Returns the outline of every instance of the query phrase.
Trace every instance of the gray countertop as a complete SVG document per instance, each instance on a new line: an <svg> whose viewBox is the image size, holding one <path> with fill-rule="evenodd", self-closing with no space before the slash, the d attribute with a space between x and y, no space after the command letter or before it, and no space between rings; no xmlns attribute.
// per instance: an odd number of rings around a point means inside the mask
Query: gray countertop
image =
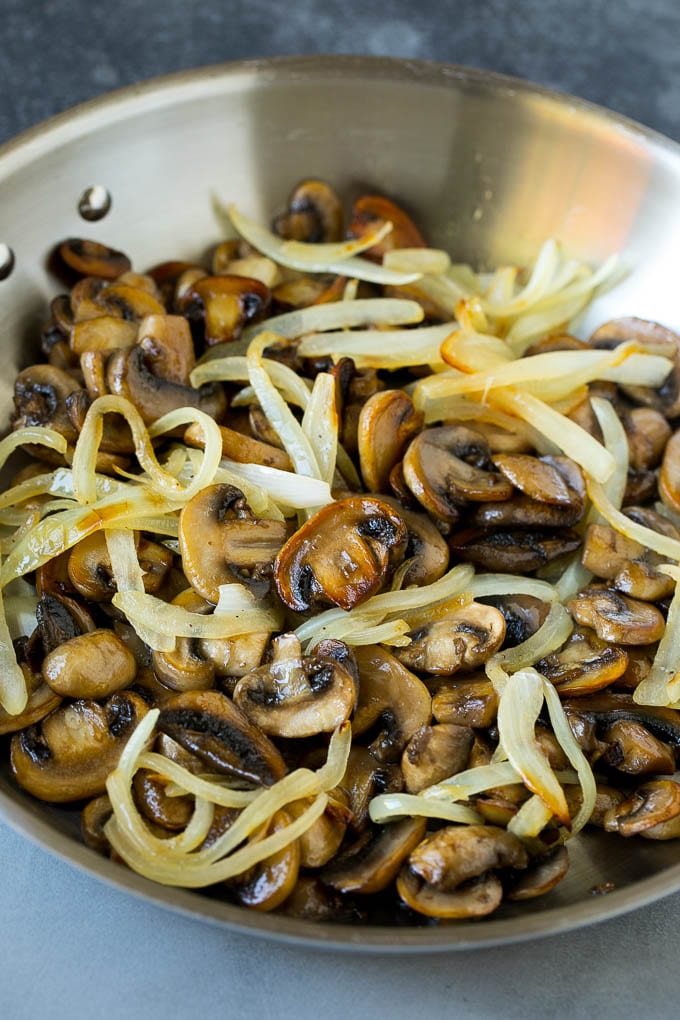
<svg viewBox="0 0 680 1020"><path fill-rule="evenodd" d="M176 916L103 885L37 848L0 823L0 1016L13 1020L36 1015L51 1018L226 1017L411 1017L415 1014L467 1018L518 1017L675 1016L677 959L680 955L680 894L621 918L575 932L507 948L412 958L343 955L286 947L240 936ZM382 54L462 63L517 75L599 102L680 140L680 7L675 0L563 0L374 1L370 6L358 0L292 0L290 6L268 0L188 3L184 0L117 0L117 5L81 0L0 0L0 141L77 102L147 77L208 63L259 56L327 52Z"/></svg>

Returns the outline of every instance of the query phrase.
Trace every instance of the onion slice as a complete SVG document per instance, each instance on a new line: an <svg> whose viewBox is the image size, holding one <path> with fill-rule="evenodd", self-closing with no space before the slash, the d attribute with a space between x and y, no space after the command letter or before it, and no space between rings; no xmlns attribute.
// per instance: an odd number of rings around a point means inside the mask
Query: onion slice
<svg viewBox="0 0 680 1020"><path fill-rule="evenodd" d="M424 313L420 303L411 300L394 298L370 298L366 299L336 301L296 309L246 327L243 333L244 338L250 340L263 331L269 331L287 339L293 339L307 334L372 325L393 326L412 324L422 321Z"/></svg>

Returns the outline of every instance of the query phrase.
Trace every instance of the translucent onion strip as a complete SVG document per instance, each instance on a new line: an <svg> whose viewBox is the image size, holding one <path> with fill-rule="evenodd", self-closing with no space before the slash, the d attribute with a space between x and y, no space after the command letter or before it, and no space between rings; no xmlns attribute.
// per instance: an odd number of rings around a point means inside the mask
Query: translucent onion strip
<svg viewBox="0 0 680 1020"><path fill-rule="evenodd" d="M509 674L532 665L549 654L562 647L573 631L573 619L564 606L559 603L554 603L544 621L537 631L527 639L514 647L506 649L493 655L486 664L486 673L500 695L504 690Z"/></svg>
<svg viewBox="0 0 680 1020"><path fill-rule="evenodd" d="M564 793L546 757L535 737L535 727L544 701L543 678L535 669L530 667L516 671L508 681L499 699L498 716L499 737L510 762L519 774L527 787L542 798L551 810L568 829L572 825Z"/></svg>
<svg viewBox="0 0 680 1020"><path fill-rule="evenodd" d="M329 483L321 479L303 476L262 465L236 463L225 458L222 462L222 468L217 472L216 479L221 481L223 469L236 479L247 482L269 495L275 502L297 509L313 506L322 506L332 501Z"/></svg>
<svg viewBox="0 0 680 1020"><path fill-rule="evenodd" d="M427 817L465 824L477 824L483 822L482 815L467 806L454 803L448 803L443 799L429 798L401 793L376 795L369 803L369 816L374 823L383 824L401 817Z"/></svg>
<svg viewBox="0 0 680 1020"><path fill-rule="evenodd" d="M229 216L235 229L247 242L280 265L305 272L333 273L375 283L389 285L402 285L410 283L420 278L418 273L402 273L390 270L368 260L357 257L357 253L369 249L392 230L392 223L384 223L374 230L370 230L360 239L332 244L314 244L284 240L239 212L234 204L228 207Z"/></svg>
<svg viewBox="0 0 680 1020"><path fill-rule="evenodd" d="M383 257L383 266L401 272L439 275L445 273L450 267L451 261L448 253L442 249L427 248L397 248L386 251Z"/></svg>
<svg viewBox="0 0 680 1020"><path fill-rule="evenodd" d="M394 298L369 298L313 305L287 312L247 327L243 333L244 338L251 340L260 332L270 331L285 339L295 339L306 334L373 325L390 326L414 324L422 321L424 313L420 304L416 301Z"/></svg>
<svg viewBox="0 0 680 1020"><path fill-rule="evenodd" d="M464 771L425 789L421 795L427 798L449 798L455 800L465 800L493 788L516 784L522 782L521 776L510 762L478 766Z"/></svg>
<svg viewBox="0 0 680 1020"><path fill-rule="evenodd" d="M259 794L259 790L244 790L232 789L213 780L206 780L190 772L182 766L162 755L152 752L144 752L140 756L136 767L149 769L159 776L176 784L182 792L206 799L212 803L227 808L243 808L253 801Z"/></svg>
<svg viewBox="0 0 680 1020"><path fill-rule="evenodd" d="M518 575L499 573L476 574L465 590L475 598L506 595L528 595L549 603L555 602L557 597L554 586L543 580Z"/></svg>
<svg viewBox="0 0 680 1020"><path fill-rule="evenodd" d="M625 514L616 508L606 494L602 485L595 481L588 480L588 493L593 504L604 520L618 532L669 559L680 562L680 541L661 534L628 518Z"/></svg>
<svg viewBox="0 0 680 1020"><path fill-rule="evenodd" d="M41 445L53 450L63 455L67 448L67 441L58 431L42 426L26 426L15 430L3 438L0 442L0 469L4 465L11 454L22 445L32 444Z"/></svg>
<svg viewBox="0 0 680 1020"><path fill-rule="evenodd" d="M338 445L338 418L335 400L336 383L333 377L328 373L321 372L316 375L310 399L301 422L302 430L309 440L316 457L322 479L330 486L334 478Z"/></svg>
<svg viewBox="0 0 680 1020"><path fill-rule="evenodd" d="M524 840L530 840L538 836L550 821L553 816L552 810L541 797L535 794L523 803L517 812L511 819L507 826L507 831Z"/></svg>
<svg viewBox="0 0 680 1020"><path fill-rule="evenodd" d="M0 706L10 715L18 715L25 709L28 699L28 691L25 676L17 661L5 612L2 590L0 587Z"/></svg>
<svg viewBox="0 0 680 1020"><path fill-rule="evenodd" d="M442 364L440 353L441 343L459 326L454 322L403 330L357 330L352 332L320 333L307 336L301 341L298 351L304 357L331 355L336 361L343 357L351 357L359 368L377 368L394 369L425 364Z"/></svg>
<svg viewBox="0 0 680 1020"><path fill-rule="evenodd" d="M247 356L227 356L212 360L196 366L189 375L193 386L198 387L208 381L248 382L250 378ZM289 367L269 358L262 358L263 365L272 383L281 393L287 402L304 409L310 398L310 384L294 372ZM275 333L268 343L274 343L281 338ZM256 335L259 336L263 331L259 329Z"/></svg>
<svg viewBox="0 0 680 1020"><path fill-rule="evenodd" d="M564 711L558 694L554 687L546 678L542 677L545 699L554 734L557 740L577 774L582 793L582 804L572 822L571 829L572 836L578 833L589 820L595 807L597 791L595 779L590 765L576 739Z"/></svg>
<svg viewBox="0 0 680 1020"><path fill-rule="evenodd" d="M664 706L674 706L680 696L680 690L677 681L680 670L680 584L680 570L663 564L660 569L676 581L675 591L669 607L664 633L659 643L650 672L638 685L633 694L634 701L641 705Z"/></svg>
<svg viewBox="0 0 680 1020"><path fill-rule="evenodd" d="M249 346L247 357L250 382L256 392L260 405L270 424L277 433L296 469L299 474L323 480L323 476L311 444L283 398L273 384L267 372L262 355L264 348L276 340L276 335L264 333L258 335Z"/></svg>
<svg viewBox="0 0 680 1020"><path fill-rule="evenodd" d="M603 488L610 501L617 509L621 507L627 483L629 460L629 446L627 436L621 420L610 401L592 396L591 401L592 407L602 432L605 446L611 455L615 463L615 469L612 475L604 484Z"/></svg>

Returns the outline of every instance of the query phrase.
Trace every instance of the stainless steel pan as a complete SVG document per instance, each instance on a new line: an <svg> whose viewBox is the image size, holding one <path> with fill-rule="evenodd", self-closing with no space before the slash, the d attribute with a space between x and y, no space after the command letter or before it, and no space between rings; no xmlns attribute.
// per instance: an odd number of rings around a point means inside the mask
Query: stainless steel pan
<svg viewBox="0 0 680 1020"><path fill-rule="evenodd" d="M392 194L413 212L433 243L448 249L456 259L490 266L529 259L546 237L558 237L577 254L597 260L621 250L631 271L626 281L589 311L583 330L614 314L635 314L680 327L676 277L680 251L680 147L652 132L598 108L509 78L459 68L398 60L340 57L313 57L227 65L153 81L92 102L36 128L0 149L0 242L14 250L15 269L0 285L0 322L3 347L0 400L8 414L14 373L31 358L47 299L57 291L46 267L46 254L56 239L83 233L129 252L137 268L165 258L198 256L221 236L210 198L236 199L250 214L265 217L282 204L292 184L308 174L327 178L343 194L370 187ZM643 905L680 888L678 844L625 841L593 834L575 840L569 877L548 897L517 906L507 905L491 920L417 929L320 926L246 911L200 894L156 886L86 850L77 840L77 814L37 803L16 789L5 773L0 775L0 817L78 867L165 907L255 934L330 946L405 951L470 948L559 932ZM82 191L96 184L109 190L112 209L100 222L84 223L77 210ZM606 881L616 885L607 896L594 896L592 890Z"/></svg>

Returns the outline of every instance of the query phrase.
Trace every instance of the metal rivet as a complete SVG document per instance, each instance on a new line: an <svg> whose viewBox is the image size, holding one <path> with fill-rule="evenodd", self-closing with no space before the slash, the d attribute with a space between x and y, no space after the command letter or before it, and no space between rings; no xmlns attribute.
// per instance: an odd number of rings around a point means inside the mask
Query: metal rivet
<svg viewBox="0 0 680 1020"><path fill-rule="evenodd" d="M13 250L7 245L3 243L0 243L0 281L8 278L12 272L15 264L15 258Z"/></svg>
<svg viewBox="0 0 680 1020"><path fill-rule="evenodd" d="M105 217L111 208L112 200L109 192L103 185L96 185L85 189L80 198L78 204L78 210L81 217L88 221L98 221Z"/></svg>

